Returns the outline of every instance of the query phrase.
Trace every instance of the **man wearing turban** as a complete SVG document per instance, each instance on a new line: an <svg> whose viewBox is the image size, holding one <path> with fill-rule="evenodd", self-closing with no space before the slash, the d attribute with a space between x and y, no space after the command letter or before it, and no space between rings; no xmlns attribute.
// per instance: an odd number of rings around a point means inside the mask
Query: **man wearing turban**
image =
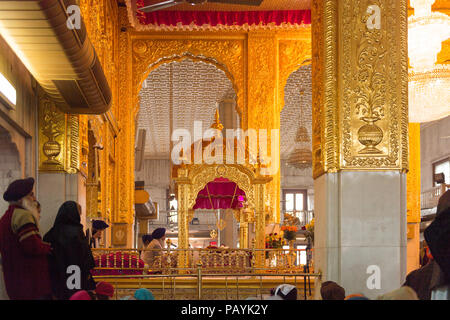
<svg viewBox="0 0 450 320"><path fill-rule="evenodd" d="M4 200L9 203L8 209L0 220L0 251L2 258L3 270L6 290L10 299L16 300L51 299L51 288L47 257L51 250L50 245L42 241L39 231L37 204L33 191L34 183L34 178L15 180L8 187L3 196Z"/></svg>
<svg viewBox="0 0 450 320"><path fill-rule="evenodd" d="M91 248L98 248L102 236L102 232L110 226L107 223L102 220L93 220L92 223L92 230L91 237L89 241Z"/></svg>
<svg viewBox="0 0 450 320"><path fill-rule="evenodd" d="M148 246L144 248L142 255L142 260L151 268L159 268L161 267L158 262L158 259L161 255L161 251L164 247L165 243L165 238L166 228L156 228L151 235L152 239Z"/></svg>

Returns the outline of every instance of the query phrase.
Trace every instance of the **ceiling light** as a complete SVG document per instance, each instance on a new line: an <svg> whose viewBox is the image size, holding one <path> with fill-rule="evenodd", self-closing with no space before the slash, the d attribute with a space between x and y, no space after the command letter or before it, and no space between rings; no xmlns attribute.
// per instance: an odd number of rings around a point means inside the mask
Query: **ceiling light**
<svg viewBox="0 0 450 320"><path fill-rule="evenodd" d="M12 84L0 73L0 95L7 100L8 104L10 104L14 106L16 105L16 96L17 98L16 90Z"/></svg>

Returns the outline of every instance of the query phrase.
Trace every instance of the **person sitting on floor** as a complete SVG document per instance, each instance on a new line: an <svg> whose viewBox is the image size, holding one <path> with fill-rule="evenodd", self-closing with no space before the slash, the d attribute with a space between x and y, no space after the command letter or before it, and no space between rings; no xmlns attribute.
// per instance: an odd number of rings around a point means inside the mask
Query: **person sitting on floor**
<svg viewBox="0 0 450 320"><path fill-rule="evenodd" d="M157 263L157 258L161 256L162 252L161 252L165 245L165 238L166 228L158 228L153 231L152 235L152 239L149 245L145 249L142 254L142 260L151 268L158 267L160 266L154 264Z"/></svg>
<svg viewBox="0 0 450 320"><path fill-rule="evenodd" d="M153 295L148 289L142 288L137 290L136 290L134 294L134 298L137 300L155 300L155 299Z"/></svg>
<svg viewBox="0 0 450 320"><path fill-rule="evenodd" d="M271 290L271 296L266 299L267 300L297 300L297 289L295 286L288 284L282 284Z"/></svg>
<svg viewBox="0 0 450 320"><path fill-rule="evenodd" d="M327 281L323 283L322 284L320 291L322 299L323 300L344 300L345 298L345 289L337 284L336 282L332 281Z"/></svg>
<svg viewBox="0 0 450 320"><path fill-rule="evenodd" d="M378 297L377 300L419 300L415 291L410 287L406 286L402 286L402 287L391 292L385 294Z"/></svg>
<svg viewBox="0 0 450 320"><path fill-rule="evenodd" d="M95 292L98 300L108 300L114 296L114 288L110 283L106 282L98 282L96 286Z"/></svg>

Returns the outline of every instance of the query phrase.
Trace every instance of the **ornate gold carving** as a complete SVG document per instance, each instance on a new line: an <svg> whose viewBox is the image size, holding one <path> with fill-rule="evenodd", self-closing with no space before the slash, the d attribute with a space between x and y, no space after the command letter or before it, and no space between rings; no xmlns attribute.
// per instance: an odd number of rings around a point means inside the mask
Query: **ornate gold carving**
<svg viewBox="0 0 450 320"><path fill-rule="evenodd" d="M131 134L133 117L130 112L131 105L128 101L131 94L131 75L128 81L130 63L127 59L131 56L128 50L128 33L121 31L121 27L128 27L127 18L123 19L123 9L118 7L117 2L106 0L80 0L80 6L83 18L89 37L95 48L112 92L112 105L109 114L97 117L80 115L79 122L80 131L79 135L81 148L80 157L80 172L87 177L88 168L94 160L92 147L89 155L88 120L94 130L97 142L103 147L103 151L98 152L99 178L101 187L96 193L93 186L87 186L88 210L95 217L99 211L102 218L109 220L114 223L126 223L131 224L133 220L133 207L131 194L134 190L133 169L131 162L133 150Z"/></svg>
<svg viewBox="0 0 450 320"><path fill-rule="evenodd" d="M57 109L53 103L41 92L39 107L39 138L40 154L39 171L57 171L71 173L76 173L79 169L79 152L80 148L79 137L79 124L77 115L66 115Z"/></svg>
<svg viewBox="0 0 450 320"><path fill-rule="evenodd" d="M347 0L342 2L343 9L338 21L354 32L342 32L343 45L339 52L340 60L342 67L340 71L343 91L340 102L343 110L342 131L342 147L343 157L342 168L363 169L402 169L403 145L406 141L402 129L407 118L401 113L401 106L408 101L403 88L403 75L405 63L408 57L402 55L402 49L407 38L401 39L397 30L403 24L402 19L398 19L401 10L397 2L380 0L375 2L362 0L358 1L351 1ZM366 12L367 7L374 4L381 8L381 28L368 29L366 23L369 16ZM361 127L361 120L367 123ZM361 143L367 147L361 149Z"/></svg>
<svg viewBox="0 0 450 320"><path fill-rule="evenodd" d="M60 171L64 170L64 150L65 142L64 144L65 132L65 115L56 109L55 105L46 97L43 97L40 101L40 106L39 110L40 118L39 124L40 128L40 143L41 147L40 149L41 155L46 156L40 158L45 160L41 161L40 170Z"/></svg>
<svg viewBox="0 0 450 320"><path fill-rule="evenodd" d="M280 113L284 103L284 89L286 85L288 79L290 75L304 65L311 63L312 56L311 39L311 29L307 28L309 32L308 33L309 38L304 39L292 40L280 40L279 43L279 101L281 104Z"/></svg>
<svg viewBox="0 0 450 320"><path fill-rule="evenodd" d="M340 169L365 170L407 170L407 83L406 0L396 2L384 0L373 1L363 0L325 0L312 2L313 52L313 156L314 162L313 173L315 178L326 172L335 172ZM368 29L366 23L369 16L366 12L369 5L378 5L381 10L381 29Z"/></svg>
<svg viewBox="0 0 450 320"><path fill-rule="evenodd" d="M67 158L66 168L68 173L77 173L80 168L80 150L79 127L79 115L67 115L67 144L68 148L67 149L68 153L66 158Z"/></svg>
<svg viewBox="0 0 450 320"><path fill-rule="evenodd" d="M324 6L326 2L329 7L328 2L322 1L312 1L312 50L312 82L313 88L312 111L312 128L313 132L312 137L313 165L313 177L316 178L325 172L325 153L324 146L325 142L324 127L324 91L325 85L324 81L325 77L324 67L325 55L325 45L324 36L325 32L324 17ZM336 22L327 15L329 25L328 30L333 31L336 26ZM332 46L334 33L329 31L328 34L328 43ZM332 51L333 47L327 47L327 51ZM329 8L327 10L333 10Z"/></svg>
<svg viewBox="0 0 450 320"><path fill-rule="evenodd" d="M246 214L239 214L238 218L240 222L248 223L251 219L255 219L257 224L257 232L263 232L257 238L257 248L263 249L264 245L265 211L265 186L273 179L270 177L262 177L245 165L234 165L230 164L218 165L204 165L189 164L184 167L178 169L178 176L175 180L178 191L178 203L179 249L188 249L188 226L187 222L192 220L193 210L188 210L194 206L198 192L205 188L206 184L219 177L224 177L234 182L245 192L248 206ZM178 260L180 266L185 266L188 257L181 253ZM251 213L254 208L256 211L256 218ZM263 264L263 259L261 256L259 262ZM241 231L241 239L243 234Z"/></svg>

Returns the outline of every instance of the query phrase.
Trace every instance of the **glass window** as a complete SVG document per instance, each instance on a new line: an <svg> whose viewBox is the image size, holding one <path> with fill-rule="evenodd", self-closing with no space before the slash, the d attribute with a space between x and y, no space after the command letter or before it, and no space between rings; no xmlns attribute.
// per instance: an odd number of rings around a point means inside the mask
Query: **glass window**
<svg viewBox="0 0 450 320"><path fill-rule="evenodd" d="M305 265L307 264L307 260L306 245L299 245L298 244L297 249L301 249L304 251L300 251L300 254L297 254L297 265Z"/></svg>
<svg viewBox="0 0 450 320"><path fill-rule="evenodd" d="M307 199L307 190L303 189L283 189L284 207L284 213L288 213L293 214L299 218L301 222L305 220L305 215L308 202Z"/></svg>
<svg viewBox="0 0 450 320"><path fill-rule="evenodd" d="M304 209L303 193L296 193L295 196L295 207L296 211L303 211Z"/></svg>
<svg viewBox="0 0 450 320"><path fill-rule="evenodd" d="M293 211L294 209L294 194L292 193L287 193L286 196L286 211L289 212Z"/></svg>

